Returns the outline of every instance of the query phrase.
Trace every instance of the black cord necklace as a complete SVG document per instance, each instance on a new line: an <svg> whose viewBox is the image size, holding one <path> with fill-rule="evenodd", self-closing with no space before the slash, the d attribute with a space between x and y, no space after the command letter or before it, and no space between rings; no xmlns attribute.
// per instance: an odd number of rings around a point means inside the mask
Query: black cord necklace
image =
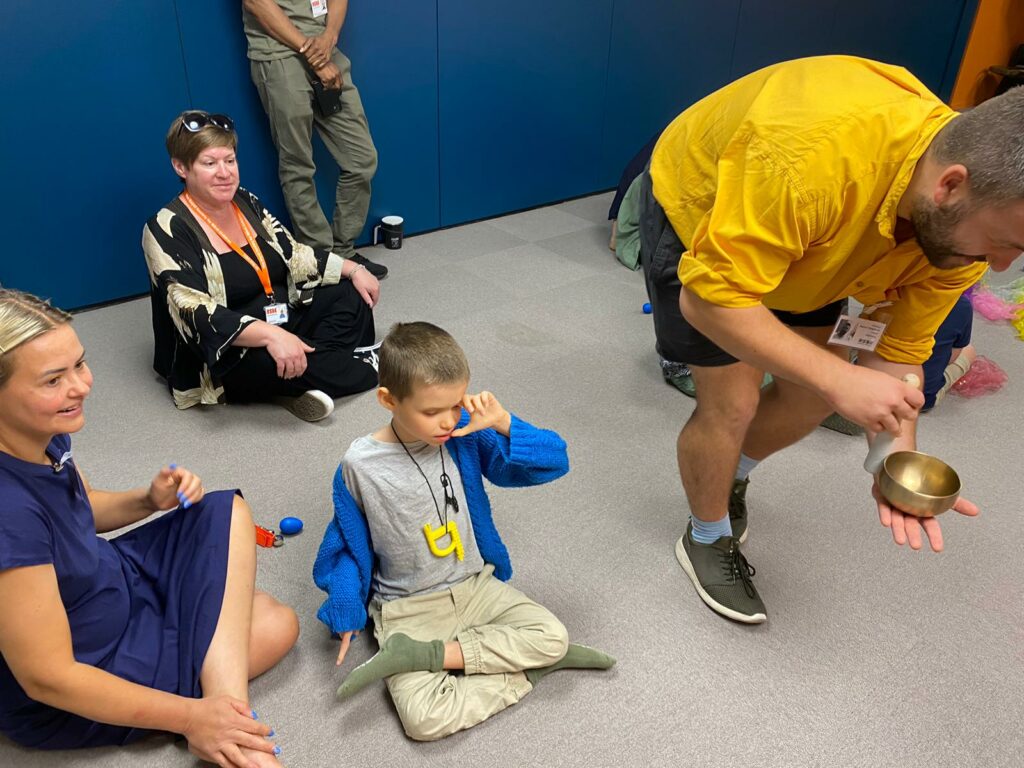
<svg viewBox="0 0 1024 768"><path fill-rule="evenodd" d="M426 483L434 503L440 525L446 529L448 521L448 510L450 506L455 513L459 513L459 505L454 493L451 480L446 471L443 446L438 446L442 469L440 480L444 495L444 514L442 519L441 510L429 480L423 470L395 429L392 421L390 425L392 431L410 459L414 464Z"/></svg>

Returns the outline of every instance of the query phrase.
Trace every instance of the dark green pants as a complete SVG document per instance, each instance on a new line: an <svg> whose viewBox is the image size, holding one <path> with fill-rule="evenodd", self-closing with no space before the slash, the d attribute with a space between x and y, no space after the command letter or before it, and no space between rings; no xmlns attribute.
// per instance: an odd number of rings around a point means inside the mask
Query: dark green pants
<svg viewBox="0 0 1024 768"><path fill-rule="evenodd" d="M272 137L278 152L280 182L297 240L311 246L329 249L347 259L354 253L354 241L364 227L369 204L372 178L377 168L377 156L359 94L351 79L351 61L336 49L332 58L342 74L342 109L325 119L315 110L309 72L299 55L268 61L251 61L251 74L269 118ZM332 156L340 168L332 222L328 222L317 198L313 179L316 168L313 160L312 131L314 126Z"/></svg>

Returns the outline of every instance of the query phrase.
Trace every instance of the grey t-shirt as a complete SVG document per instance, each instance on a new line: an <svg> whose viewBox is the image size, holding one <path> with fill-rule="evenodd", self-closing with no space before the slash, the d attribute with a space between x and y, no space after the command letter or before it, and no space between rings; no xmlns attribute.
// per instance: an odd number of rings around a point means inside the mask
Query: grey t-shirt
<svg viewBox="0 0 1024 768"><path fill-rule="evenodd" d="M439 527L445 516L444 491L441 484L442 464L439 448L420 441L405 444L427 477L426 481L400 444L380 441L368 435L354 440L342 460L343 478L350 493L366 517L376 558L371 592L381 601L432 592L448 588L482 570L484 564L476 543L458 467L444 445L444 465L450 478L460 512L448 508L447 519L455 522L464 549L464 559L460 562L454 552L444 557L437 557L431 552L423 528L428 522L434 530ZM437 547L443 550L451 543L447 535L438 540ZM427 485L428 479L441 512L441 521Z"/></svg>
<svg viewBox="0 0 1024 768"><path fill-rule="evenodd" d="M268 61L298 54L295 51L272 37L253 14L243 8L243 26L248 42L248 58L257 61ZM327 14L314 18L310 0L275 0L287 17L300 32L308 37L316 36L322 34L326 26Z"/></svg>

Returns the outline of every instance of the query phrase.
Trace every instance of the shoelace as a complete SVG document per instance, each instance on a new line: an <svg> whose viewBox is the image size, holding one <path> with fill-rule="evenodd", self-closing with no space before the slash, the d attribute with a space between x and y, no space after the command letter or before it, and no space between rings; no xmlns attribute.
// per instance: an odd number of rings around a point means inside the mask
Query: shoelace
<svg viewBox="0 0 1024 768"><path fill-rule="evenodd" d="M753 598L757 594L750 579L756 574L756 570L745 558L734 540L728 552L722 554L723 566L727 572L730 580L734 581L738 578L743 582L744 590L749 597Z"/></svg>

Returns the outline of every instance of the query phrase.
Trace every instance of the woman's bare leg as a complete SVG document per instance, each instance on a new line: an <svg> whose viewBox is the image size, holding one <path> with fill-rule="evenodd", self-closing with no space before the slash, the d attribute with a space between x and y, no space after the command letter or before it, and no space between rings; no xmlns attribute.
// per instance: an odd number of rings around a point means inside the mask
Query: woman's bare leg
<svg viewBox="0 0 1024 768"><path fill-rule="evenodd" d="M253 597L249 647L249 663L248 674L250 681L272 668L287 654L294 645L299 635L299 625L297 617L293 609L264 592L256 590Z"/></svg>
<svg viewBox="0 0 1024 768"><path fill-rule="evenodd" d="M250 657L250 641L253 624L256 554L255 531L250 508L241 496L235 496L232 508L227 568L223 601L217 625L200 674L200 681L204 697L228 695L249 702L248 685L250 667L254 666ZM265 767L282 765L273 755L244 748L241 752L258 766Z"/></svg>

